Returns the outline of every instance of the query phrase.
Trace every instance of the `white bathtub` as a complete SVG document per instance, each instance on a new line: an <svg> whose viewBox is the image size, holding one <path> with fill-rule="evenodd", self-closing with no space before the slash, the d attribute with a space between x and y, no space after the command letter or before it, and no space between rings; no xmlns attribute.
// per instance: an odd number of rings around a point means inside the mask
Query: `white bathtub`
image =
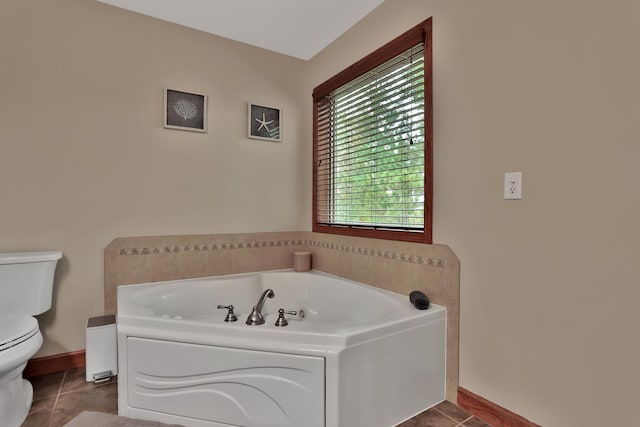
<svg viewBox="0 0 640 427"><path fill-rule="evenodd" d="M319 272L299 273L287 270L125 286L118 287L118 356L119 362L118 403L120 415L191 426L310 427L388 427L396 425L445 399L445 358L446 308L432 304L428 310L419 311L410 304L408 297ZM266 323L255 327L244 323L263 291L270 288L276 296L266 301L263 311ZM287 315L288 327L275 327L279 309L304 311L305 317ZM225 322L226 310L216 309L217 304L234 304L238 322Z"/></svg>

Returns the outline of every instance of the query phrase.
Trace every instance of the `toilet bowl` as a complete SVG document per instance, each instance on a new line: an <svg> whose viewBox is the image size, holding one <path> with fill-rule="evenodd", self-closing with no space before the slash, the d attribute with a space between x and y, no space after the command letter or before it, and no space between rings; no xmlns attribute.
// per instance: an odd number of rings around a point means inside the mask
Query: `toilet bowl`
<svg viewBox="0 0 640 427"><path fill-rule="evenodd" d="M21 377L28 360L38 351L42 343L43 339L38 327L37 319L29 316L0 315L0 417L3 426L18 426L23 422L27 415L33 399L32 385Z"/></svg>
<svg viewBox="0 0 640 427"><path fill-rule="evenodd" d="M51 307L53 280L56 264L63 254L59 252L40 252L36 253L22 253L0 254L0 426L5 427L19 427L26 418L33 400L33 390L30 383L21 377L29 359L35 355L42 345L43 339L37 319L32 316L45 312Z"/></svg>

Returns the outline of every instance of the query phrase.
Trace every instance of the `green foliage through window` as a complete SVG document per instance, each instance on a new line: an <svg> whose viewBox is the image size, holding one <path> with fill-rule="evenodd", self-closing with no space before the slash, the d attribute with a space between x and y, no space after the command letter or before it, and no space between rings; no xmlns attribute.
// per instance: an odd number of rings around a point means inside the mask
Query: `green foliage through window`
<svg viewBox="0 0 640 427"><path fill-rule="evenodd" d="M313 232L426 243L432 243L433 184L432 179L433 170L432 149L433 142L432 73L432 19L428 18L313 89Z"/></svg>
<svg viewBox="0 0 640 427"><path fill-rule="evenodd" d="M336 225L413 230L422 230L424 226L425 179L424 118L425 110L423 45L420 44L330 93L318 109L317 182L324 190L318 192L318 218L324 223Z"/></svg>

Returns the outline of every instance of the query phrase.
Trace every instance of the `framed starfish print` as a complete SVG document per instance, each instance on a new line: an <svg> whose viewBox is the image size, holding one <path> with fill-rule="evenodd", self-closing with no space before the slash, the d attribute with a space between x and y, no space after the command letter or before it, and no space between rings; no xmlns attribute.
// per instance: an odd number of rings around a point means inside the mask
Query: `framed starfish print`
<svg viewBox="0 0 640 427"><path fill-rule="evenodd" d="M248 103L248 138L257 139L277 142L281 141L281 131L282 117L281 110L278 108L263 106L251 103Z"/></svg>

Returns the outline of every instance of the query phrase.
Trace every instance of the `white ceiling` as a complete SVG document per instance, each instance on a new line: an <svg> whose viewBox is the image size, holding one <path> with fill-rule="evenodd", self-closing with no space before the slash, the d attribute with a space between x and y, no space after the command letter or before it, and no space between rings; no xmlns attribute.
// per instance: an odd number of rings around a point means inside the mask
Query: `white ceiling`
<svg viewBox="0 0 640 427"><path fill-rule="evenodd" d="M175 23L248 44L306 60L310 59L385 0L98 0L98 1L160 19Z"/></svg>

